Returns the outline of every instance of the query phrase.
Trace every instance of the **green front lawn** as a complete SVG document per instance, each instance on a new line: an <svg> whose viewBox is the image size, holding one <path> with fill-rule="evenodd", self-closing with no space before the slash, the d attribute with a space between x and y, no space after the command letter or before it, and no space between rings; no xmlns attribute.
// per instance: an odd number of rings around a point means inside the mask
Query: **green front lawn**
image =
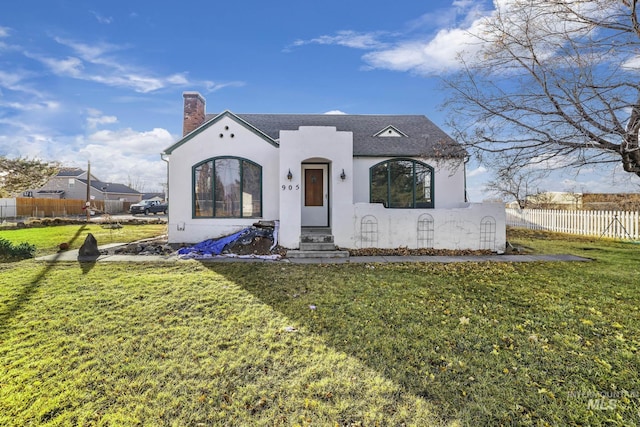
<svg viewBox="0 0 640 427"><path fill-rule="evenodd" d="M115 243L125 243L166 234L166 224L125 225L119 229L104 228L99 224L66 225L46 227L29 228L14 230L0 230L0 238L6 239L15 244L26 242L37 246L36 257L57 252L61 243L69 243L69 249L78 249L83 243L88 233L92 233L100 245Z"/></svg>
<svg viewBox="0 0 640 427"><path fill-rule="evenodd" d="M640 422L640 334L639 245L594 239L572 239L555 235L511 232L510 240L536 251L571 253L596 259L590 263L293 265L278 263L201 263L192 261L169 264L44 264L32 260L0 265L0 425L18 426L29 425L366 425L635 425Z"/></svg>

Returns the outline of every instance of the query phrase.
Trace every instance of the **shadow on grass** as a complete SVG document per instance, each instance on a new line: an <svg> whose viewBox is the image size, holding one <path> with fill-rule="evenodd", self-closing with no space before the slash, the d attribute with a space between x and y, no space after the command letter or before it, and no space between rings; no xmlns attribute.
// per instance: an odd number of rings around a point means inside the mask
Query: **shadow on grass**
<svg viewBox="0 0 640 427"><path fill-rule="evenodd" d="M27 284L11 303L9 304L4 312L0 312L0 334L2 334L6 331L7 323L30 299L39 286L43 278L53 269L58 258L61 256L62 252L58 252L52 261L47 262L42 270L31 282ZM70 246L77 240L87 225L88 224L83 224L68 242L69 246ZM85 266L81 262L81 267L84 273L88 272L87 268L90 270L93 266Z"/></svg>
<svg viewBox="0 0 640 427"><path fill-rule="evenodd" d="M329 346L359 360L412 395L422 398L441 409L439 415L445 423L459 417L452 405L432 391L430 385L425 380L424 369L439 372L444 362L431 350L442 343L434 343L430 337L420 331L422 325L412 322L411 317L418 319L422 317L421 309L407 309L399 317L394 314L392 304L383 305L392 297L382 295L385 281L390 280L389 271L377 279L365 265L306 265L278 267L264 271L260 265L249 269L246 265L230 263L203 263L202 265L232 281L272 308L311 333L321 336ZM364 288L338 284L324 286L336 272L343 277L359 275L367 275L366 282L372 282L365 295L358 292ZM379 307L376 301L377 293L381 298ZM287 277L290 272L294 278Z"/></svg>
<svg viewBox="0 0 640 427"><path fill-rule="evenodd" d="M633 376L598 365L599 358L609 358L622 366L629 362L615 358L616 350L635 352L634 347L621 340L620 332L605 322L600 326L605 333L596 333L580 319L588 319L600 302L623 301L623 291L632 297L636 292L634 287L603 289L597 298L587 277L606 274L613 278L621 265L633 265L627 258L624 264L609 256L609 272L565 263L533 264L529 268L515 267L507 263L360 265L283 265L201 264L214 272L224 276L290 320L293 326L320 337L332 348L357 359L414 396L420 397L436 407L443 423L462 418L462 425L537 425L604 425L605 413L590 413L586 402L571 396L578 390L606 390L609 383L632 391L635 386ZM633 405L620 409L626 418L634 416ZM586 276L583 282L570 285L579 271ZM585 354L584 359L576 359L577 350ZM622 324L626 324L625 317L615 316ZM583 336L588 336L592 343L584 342Z"/></svg>
<svg viewBox="0 0 640 427"><path fill-rule="evenodd" d="M99 257L99 255L95 255L97 256L86 256L78 257L78 262L83 274L84 275L88 274L95 266L97 261Z"/></svg>

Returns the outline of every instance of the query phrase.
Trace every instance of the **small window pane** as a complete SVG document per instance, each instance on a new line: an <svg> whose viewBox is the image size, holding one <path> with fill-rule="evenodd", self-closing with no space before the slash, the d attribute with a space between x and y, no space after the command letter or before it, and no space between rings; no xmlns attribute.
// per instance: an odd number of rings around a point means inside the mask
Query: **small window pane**
<svg viewBox="0 0 640 427"><path fill-rule="evenodd" d="M374 166L371 170L371 192L370 197L371 203L382 203L384 207L388 207L388 163L384 162Z"/></svg>
<svg viewBox="0 0 640 427"><path fill-rule="evenodd" d="M240 180L240 161L237 159L223 159L215 159L215 217L241 217Z"/></svg>
<svg viewBox="0 0 640 427"><path fill-rule="evenodd" d="M194 177L195 181L194 195L195 201L195 217L213 217L213 203L212 180L212 174L213 162L206 162L196 168Z"/></svg>
<svg viewBox="0 0 640 427"><path fill-rule="evenodd" d="M409 208L413 207L413 162L409 161L395 161L390 163L389 173L390 175L390 207L395 208Z"/></svg>
<svg viewBox="0 0 640 427"><path fill-rule="evenodd" d="M247 161L243 161L243 182L242 205L242 216L252 218L257 217L261 217L261 167Z"/></svg>
<svg viewBox="0 0 640 427"><path fill-rule="evenodd" d="M423 208L432 207L431 188L431 169L425 165L418 163L415 164L416 190L415 208Z"/></svg>

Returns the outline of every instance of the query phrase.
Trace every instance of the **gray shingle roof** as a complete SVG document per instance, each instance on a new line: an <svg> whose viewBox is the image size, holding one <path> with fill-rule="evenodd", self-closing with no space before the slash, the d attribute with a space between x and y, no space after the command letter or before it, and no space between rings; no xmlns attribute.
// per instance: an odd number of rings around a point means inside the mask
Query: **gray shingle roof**
<svg viewBox="0 0 640 427"><path fill-rule="evenodd" d="M422 115L361 115L299 114L234 114L277 141L280 130L296 130L301 126L334 126L339 131L349 131L353 133L353 156L411 156L434 157L462 157L466 155L466 151L454 140L426 117ZM380 137L374 136L391 125L407 137ZM218 116L218 114L207 114L204 126L210 120Z"/></svg>
<svg viewBox="0 0 640 427"><path fill-rule="evenodd" d="M107 183L95 180L91 180L91 187L96 189L107 193L128 194L140 194L139 192L123 184L115 183ZM81 182L86 183L86 179L77 179Z"/></svg>
<svg viewBox="0 0 640 427"><path fill-rule="evenodd" d="M57 174L56 176L61 177L74 177L82 175L85 171L79 168L61 168Z"/></svg>

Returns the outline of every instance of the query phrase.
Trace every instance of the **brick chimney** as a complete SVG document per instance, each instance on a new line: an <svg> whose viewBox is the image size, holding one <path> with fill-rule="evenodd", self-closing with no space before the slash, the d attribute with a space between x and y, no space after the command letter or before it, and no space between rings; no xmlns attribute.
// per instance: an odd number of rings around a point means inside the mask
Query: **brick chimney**
<svg viewBox="0 0 640 427"><path fill-rule="evenodd" d="M183 136L184 136L196 129L205 122L205 99L197 92L183 92L184 104L183 131Z"/></svg>

